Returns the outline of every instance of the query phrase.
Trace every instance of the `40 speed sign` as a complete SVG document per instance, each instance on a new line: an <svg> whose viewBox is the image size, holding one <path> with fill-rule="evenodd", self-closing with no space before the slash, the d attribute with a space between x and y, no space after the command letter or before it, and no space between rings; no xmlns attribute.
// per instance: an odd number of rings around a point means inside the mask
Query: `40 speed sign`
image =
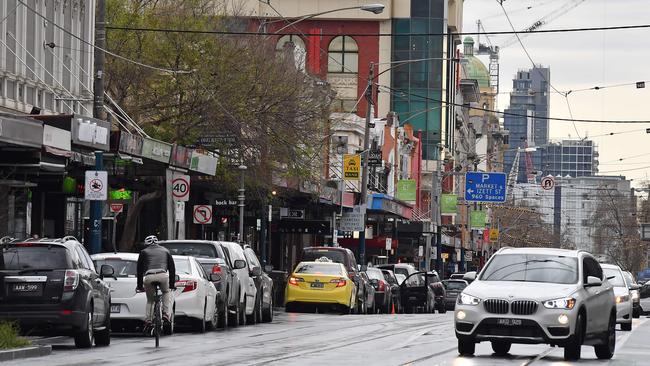
<svg viewBox="0 0 650 366"><path fill-rule="evenodd" d="M189 201L190 183L190 175L175 175L172 180L171 191L172 197L174 201Z"/></svg>

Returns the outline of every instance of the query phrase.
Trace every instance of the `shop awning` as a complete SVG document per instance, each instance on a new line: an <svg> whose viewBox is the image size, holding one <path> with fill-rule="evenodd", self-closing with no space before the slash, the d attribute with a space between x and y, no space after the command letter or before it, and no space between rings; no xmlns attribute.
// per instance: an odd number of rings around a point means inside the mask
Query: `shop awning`
<svg viewBox="0 0 650 366"><path fill-rule="evenodd" d="M412 206L405 202L398 200L391 196L386 195L384 194L376 193L371 195L368 204L368 209L372 210L381 211L399 216L406 219L412 219Z"/></svg>
<svg viewBox="0 0 650 366"><path fill-rule="evenodd" d="M37 148L41 148L43 141L43 126L42 122L27 118L16 118L4 115L0 115L0 141L12 145Z"/></svg>

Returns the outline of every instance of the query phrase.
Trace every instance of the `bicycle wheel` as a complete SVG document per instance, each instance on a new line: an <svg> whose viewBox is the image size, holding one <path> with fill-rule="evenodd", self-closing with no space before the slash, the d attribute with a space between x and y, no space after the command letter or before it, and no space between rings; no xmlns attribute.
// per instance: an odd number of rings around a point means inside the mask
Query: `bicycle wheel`
<svg viewBox="0 0 650 366"><path fill-rule="evenodd" d="M162 327L162 316L161 312L160 295L156 294L154 306L154 331L153 329L155 340L155 348L159 347L159 343L160 335Z"/></svg>

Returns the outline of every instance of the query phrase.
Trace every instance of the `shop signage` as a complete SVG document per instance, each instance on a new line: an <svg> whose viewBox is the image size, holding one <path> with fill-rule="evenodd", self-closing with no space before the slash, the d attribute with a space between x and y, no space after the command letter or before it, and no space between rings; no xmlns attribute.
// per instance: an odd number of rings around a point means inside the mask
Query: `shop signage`
<svg viewBox="0 0 650 366"><path fill-rule="evenodd" d="M344 175L344 180L360 180L361 164L361 160L359 154L345 154L343 159Z"/></svg>
<svg viewBox="0 0 650 366"><path fill-rule="evenodd" d="M120 131L119 151L131 155L142 156L143 142L143 138L139 136L129 133L125 131Z"/></svg>
<svg viewBox="0 0 650 366"><path fill-rule="evenodd" d="M191 154L191 161L189 169L209 175L213 176L216 174L217 162L218 162L215 157L200 153L196 150L193 150Z"/></svg>
<svg viewBox="0 0 650 366"><path fill-rule="evenodd" d="M193 150L180 145L174 145L172 155L171 161L171 165L187 169L190 167L192 155Z"/></svg>
<svg viewBox="0 0 650 366"><path fill-rule="evenodd" d="M486 224L486 220L487 216L485 211L471 211L470 214L470 229L484 229Z"/></svg>
<svg viewBox="0 0 650 366"><path fill-rule="evenodd" d="M101 150L108 151L109 149L109 136L111 125L109 122L89 117L75 117L72 122L72 142L75 144Z"/></svg>
<svg viewBox="0 0 650 366"><path fill-rule="evenodd" d="M109 205L110 211L116 215L116 216L122 212L123 212L123 204L119 203L112 203L110 204Z"/></svg>
<svg viewBox="0 0 650 366"><path fill-rule="evenodd" d="M26 119L22 120L12 118L0 117L0 141L7 142L11 144L41 148L43 141L43 126L41 122Z"/></svg>
<svg viewBox="0 0 650 366"><path fill-rule="evenodd" d="M457 205L458 199L457 195L453 194L442 194L441 197L441 214L446 215L450 215L457 214Z"/></svg>
<svg viewBox="0 0 650 366"><path fill-rule="evenodd" d="M47 125L43 125L43 145L67 151L71 151L71 133L68 131Z"/></svg>
<svg viewBox="0 0 650 366"><path fill-rule="evenodd" d="M369 158L368 163L369 166L381 166L382 164L382 151L378 149L370 149L368 153Z"/></svg>
<svg viewBox="0 0 650 366"><path fill-rule="evenodd" d="M86 171L85 176L85 188L84 186L86 200L96 200L103 201L107 200L108 176L106 171Z"/></svg>
<svg viewBox="0 0 650 366"><path fill-rule="evenodd" d="M441 253L441 258L446 261L447 260L449 259L449 253L443 253L445 252Z"/></svg>
<svg viewBox="0 0 650 366"><path fill-rule="evenodd" d="M397 199L404 201L417 201L417 182L411 178L406 180L401 180L397 182Z"/></svg>
<svg viewBox="0 0 650 366"><path fill-rule="evenodd" d="M216 206L234 206L238 204L238 201L234 200L226 199L222 199L224 200L216 200L214 204Z"/></svg>
<svg viewBox="0 0 650 366"><path fill-rule="evenodd" d="M489 239L491 242L495 242L499 240L499 230L495 228L493 228L489 230Z"/></svg>
<svg viewBox="0 0 650 366"><path fill-rule="evenodd" d="M173 145L168 143L148 138L144 138L142 152L142 157L168 164L170 161L172 150Z"/></svg>
<svg viewBox="0 0 650 366"><path fill-rule="evenodd" d="M305 217L305 210L299 209L289 209L281 208L280 212L280 216L292 219L304 219Z"/></svg>

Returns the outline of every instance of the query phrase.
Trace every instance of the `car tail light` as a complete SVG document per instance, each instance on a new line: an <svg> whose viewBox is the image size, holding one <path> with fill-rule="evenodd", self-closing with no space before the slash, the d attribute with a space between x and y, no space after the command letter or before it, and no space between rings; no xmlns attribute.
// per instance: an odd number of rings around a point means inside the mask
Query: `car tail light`
<svg viewBox="0 0 650 366"><path fill-rule="evenodd" d="M16 247L31 247L36 246L32 243L18 243L13 245Z"/></svg>
<svg viewBox="0 0 650 366"><path fill-rule="evenodd" d="M221 274L222 272L222 270L220 266L218 265L214 265L212 269L212 273L215 274Z"/></svg>
<svg viewBox="0 0 650 366"><path fill-rule="evenodd" d="M299 277L295 277L291 276L289 279L288 283L292 285L298 285L298 282L304 282L304 279Z"/></svg>
<svg viewBox="0 0 650 366"><path fill-rule="evenodd" d="M191 280L180 280L182 281L177 281L176 284L177 287L182 286L184 287L182 291L183 293L193 291L197 289L198 285L197 281Z"/></svg>
<svg viewBox="0 0 650 366"><path fill-rule="evenodd" d="M64 282L64 291L74 291L77 287L79 283L79 275L78 271L74 270L67 270L65 271Z"/></svg>
<svg viewBox="0 0 650 366"><path fill-rule="evenodd" d="M380 281L382 280L378 281L378 286L377 290L380 291L385 291L385 285L384 281Z"/></svg>
<svg viewBox="0 0 650 366"><path fill-rule="evenodd" d="M344 287L346 284L346 280L342 278L338 279L334 279L329 282L334 283L336 283L336 287Z"/></svg>

